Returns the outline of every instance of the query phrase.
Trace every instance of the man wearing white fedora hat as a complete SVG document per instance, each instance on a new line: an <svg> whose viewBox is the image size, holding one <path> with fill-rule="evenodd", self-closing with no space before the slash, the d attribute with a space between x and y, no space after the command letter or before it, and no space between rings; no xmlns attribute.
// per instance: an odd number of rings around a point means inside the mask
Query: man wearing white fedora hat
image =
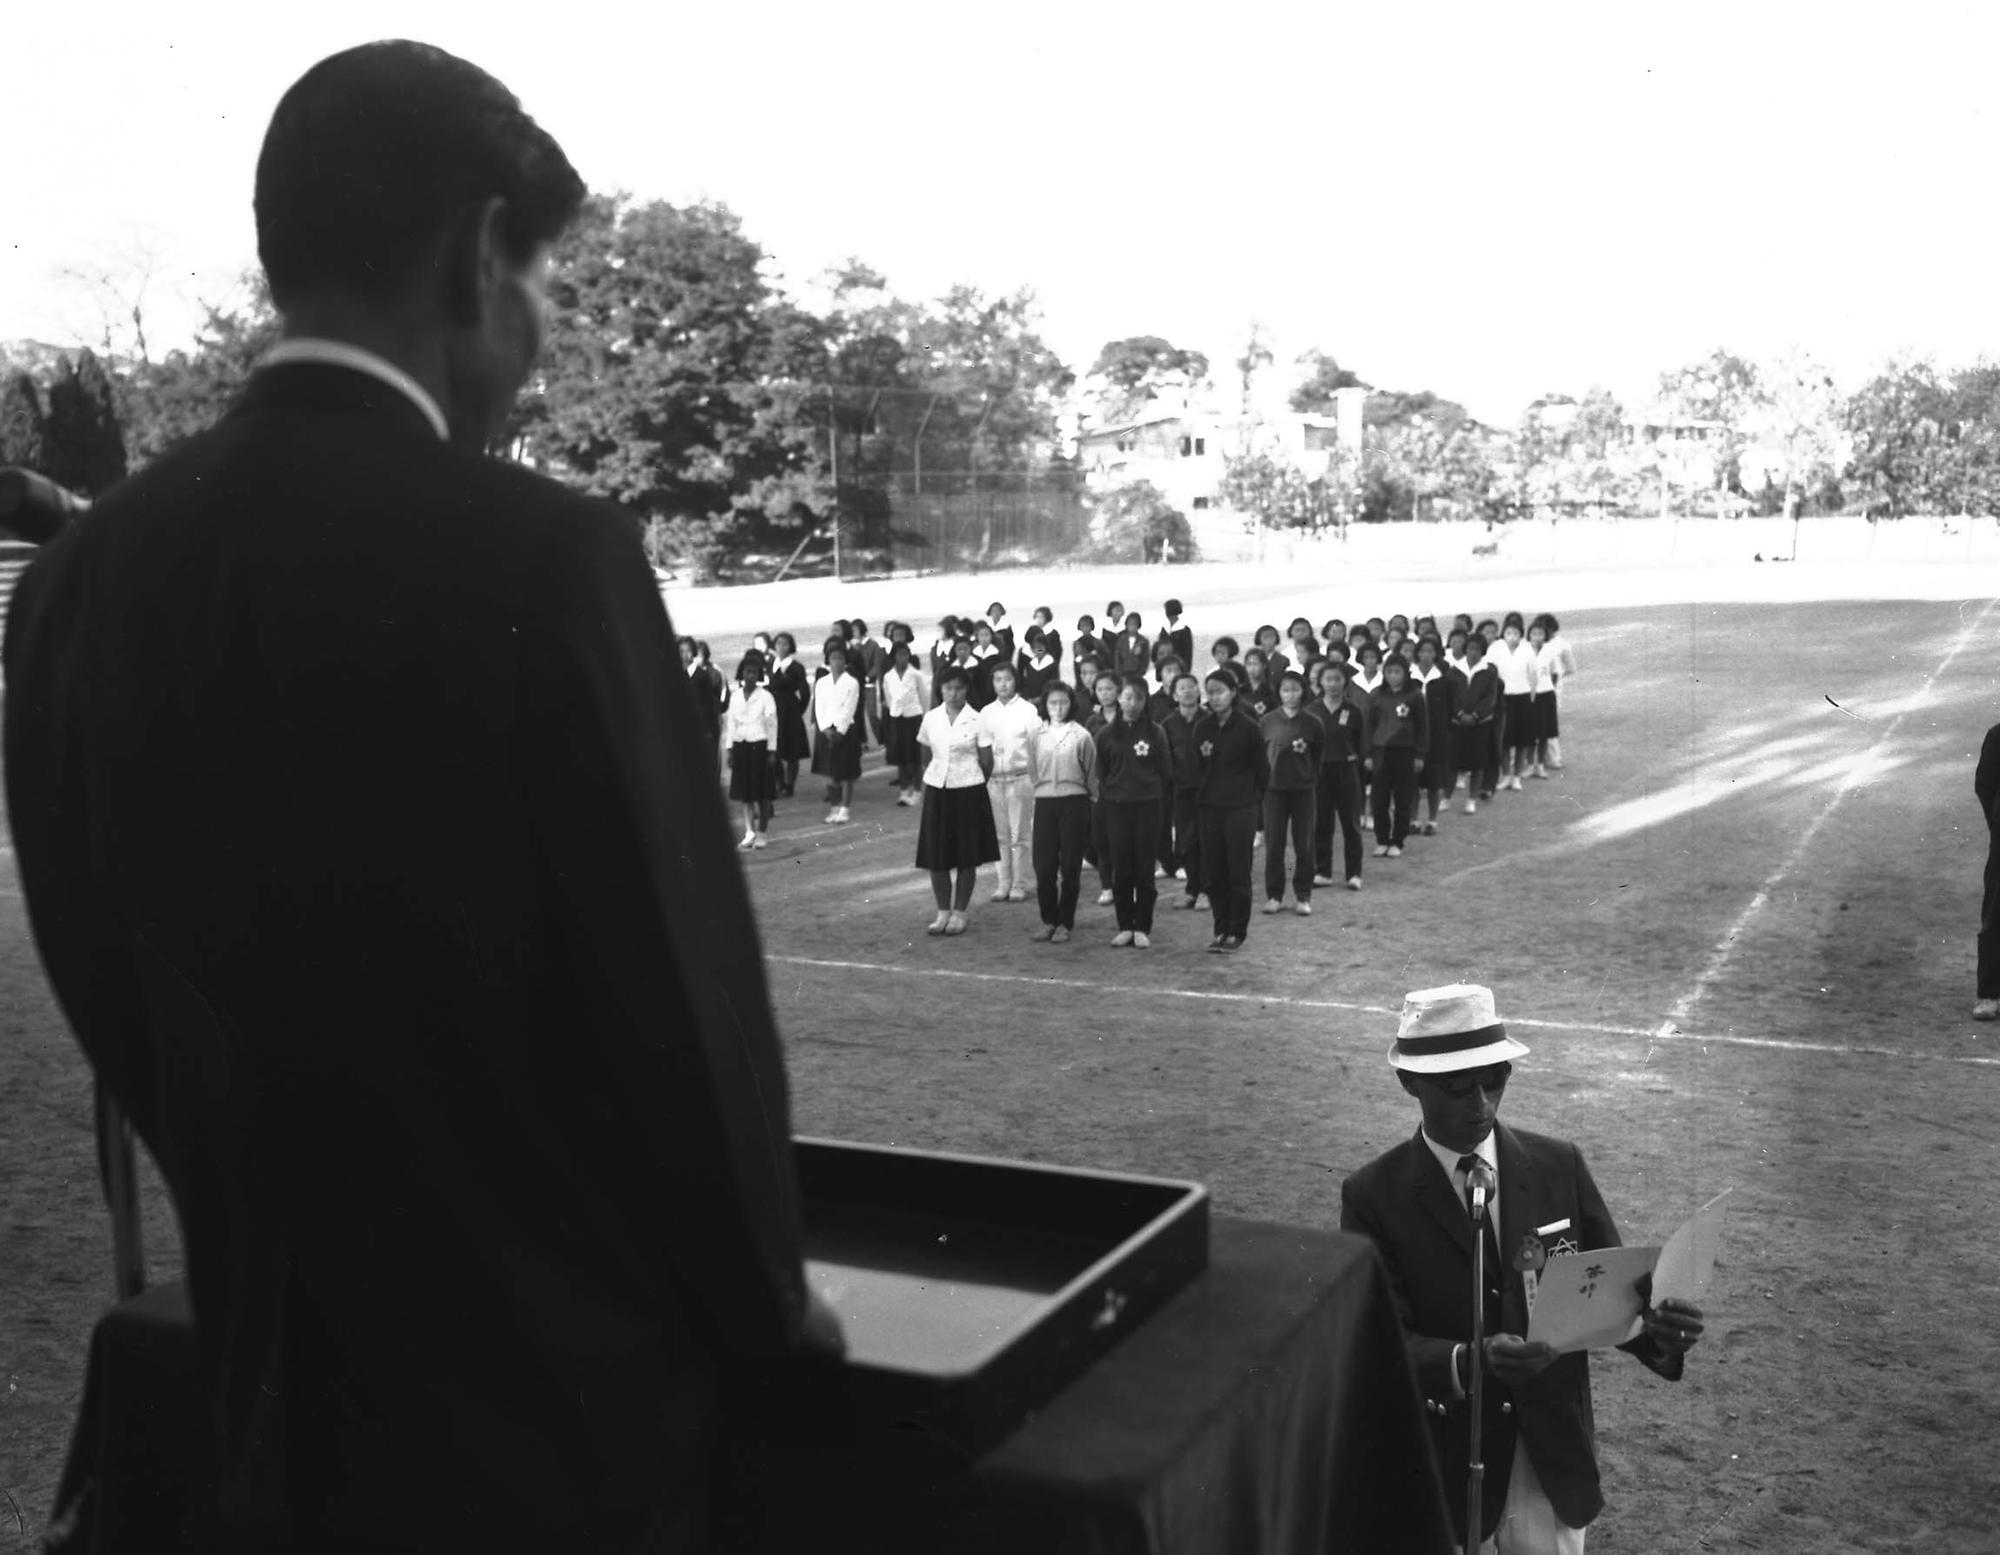
<svg viewBox="0 0 2000 1555"><path fill-rule="evenodd" d="M1423 1113L1417 1136L1357 1170L1342 1183L1342 1228L1370 1236L1388 1266L1462 1549L1471 1433L1468 1388L1473 1364L1483 1365L1482 1456L1484 1462L1481 1549L1494 1555L1582 1555L1585 1529L1602 1508L1586 1352L1562 1354L1525 1338L1533 1276L1548 1255L1620 1245L1617 1229L1576 1145L1499 1125L1496 1117L1514 1061L1529 1050L1506 1034L1487 987L1453 985L1408 994L1389 1061ZM1694 1304L1668 1297L1644 1310L1643 1332L1621 1347L1667 1380L1678 1380L1704 1323ZM1475 1176L1489 1184L1484 1355L1470 1356L1472 1320L1466 1297L1474 1257L1467 1188Z"/></svg>

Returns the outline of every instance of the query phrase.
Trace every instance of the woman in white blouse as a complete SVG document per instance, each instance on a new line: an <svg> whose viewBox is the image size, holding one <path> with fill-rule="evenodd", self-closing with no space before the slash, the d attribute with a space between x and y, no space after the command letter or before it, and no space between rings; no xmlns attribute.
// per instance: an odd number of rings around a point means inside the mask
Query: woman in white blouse
<svg viewBox="0 0 2000 1555"><path fill-rule="evenodd" d="M971 675L965 667L953 663L938 673L941 704L926 713L918 729L917 741L929 752L915 864L929 872L938 913L926 932L934 936L964 934L978 866L999 860L999 845L986 783L986 770L978 744L979 718L967 701Z"/></svg>
<svg viewBox="0 0 2000 1555"><path fill-rule="evenodd" d="M1493 645L1491 660L1499 674L1503 726L1501 737L1503 747L1501 789L1520 791L1522 772L1531 759L1537 737L1534 701L1540 677L1534 650L1524 641L1524 622L1519 612L1510 612L1504 617L1500 642Z"/></svg>
<svg viewBox="0 0 2000 1555"><path fill-rule="evenodd" d="M754 648L745 654L731 689L723 724L723 739L728 750L730 770L729 798L741 806L745 830L738 847L745 850L764 848L776 790L775 756L778 748L778 715L775 700L763 683L767 669L763 655Z"/></svg>
<svg viewBox="0 0 2000 1555"><path fill-rule="evenodd" d="M918 732L929 703L929 691L923 675L915 666L908 641L894 641L890 650L890 661L881 681L885 759L896 770L899 789L898 806L911 807L919 804L922 762L918 746Z"/></svg>
<svg viewBox="0 0 2000 1555"><path fill-rule="evenodd" d="M849 823L854 782L859 778L861 734L857 724L861 698L861 683L849 669L846 643L829 636L824 648L825 670L812 689L812 714L815 736L813 771L829 780L828 825Z"/></svg>

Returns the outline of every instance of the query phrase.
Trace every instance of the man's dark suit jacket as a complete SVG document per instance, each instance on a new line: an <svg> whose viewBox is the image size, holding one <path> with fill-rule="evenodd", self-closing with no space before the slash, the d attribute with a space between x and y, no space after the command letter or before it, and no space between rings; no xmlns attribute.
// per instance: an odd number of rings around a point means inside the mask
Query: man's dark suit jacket
<svg viewBox="0 0 2000 1555"><path fill-rule="evenodd" d="M699 1537L700 1491L718 1397L796 1350L804 1303L787 1087L753 920L674 637L629 519L521 468L447 447L402 394L344 367L266 368L219 426L111 492L29 567L14 598L5 642L7 796L33 930L53 986L85 1051L162 1166L178 1209L220 1451L226 1522L246 1547L674 1548Z"/></svg>
<svg viewBox="0 0 2000 1555"><path fill-rule="evenodd" d="M1406 1144L1383 1154L1343 1182L1341 1228L1370 1236L1388 1265L1420 1390L1424 1391L1456 1537L1463 1543L1471 1409L1455 1399L1450 1370L1452 1350L1471 1337L1472 1225L1465 1208L1420 1132ZM1526 1440L1537 1475L1557 1515L1571 1527L1586 1527L1603 1508L1596 1460L1587 1353L1563 1354L1529 1383L1511 1389L1488 1375L1483 1389L1483 1539L1493 1535L1504 1507L1516 1438ZM1501 1331L1524 1336L1528 1328L1525 1283L1510 1261L1524 1234L1566 1217L1571 1229L1558 1234L1585 1250L1621 1245L1616 1228L1577 1147L1561 1140L1498 1126L1500 1257L1508 1266L1502 1286ZM1665 1377L1679 1379L1685 1357L1664 1358L1643 1334L1623 1347Z"/></svg>

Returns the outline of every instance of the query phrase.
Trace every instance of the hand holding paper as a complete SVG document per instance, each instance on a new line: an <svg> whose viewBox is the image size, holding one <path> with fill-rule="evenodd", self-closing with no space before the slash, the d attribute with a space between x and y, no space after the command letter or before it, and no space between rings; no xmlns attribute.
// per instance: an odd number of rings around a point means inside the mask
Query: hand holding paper
<svg viewBox="0 0 2000 1555"><path fill-rule="evenodd" d="M1721 1230L1726 1190L1701 1207L1662 1247L1618 1247L1550 1257L1538 1278L1527 1339L1544 1342L1561 1352L1616 1346L1636 1337L1641 1330L1647 1300L1661 1310L1657 1320L1674 1334L1659 1340L1685 1349L1701 1331L1699 1311L1693 1304L1709 1283ZM1641 1281L1648 1281L1649 1297L1641 1292Z"/></svg>

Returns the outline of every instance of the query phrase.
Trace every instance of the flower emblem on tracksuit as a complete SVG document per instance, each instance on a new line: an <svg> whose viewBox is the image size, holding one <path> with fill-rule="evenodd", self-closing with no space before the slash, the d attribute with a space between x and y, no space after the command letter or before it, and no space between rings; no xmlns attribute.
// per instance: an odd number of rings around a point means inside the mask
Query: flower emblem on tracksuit
<svg viewBox="0 0 2000 1555"><path fill-rule="evenodd" d="M1199 747L1201 755L1205 758L1212 757L1214 749L1213 742L1205 741Z"/></svg>
<svg viewBox="0 0 2000 1555"><path fill-rule="evenodd" d="M1132 747L1133 755L1140 757L1144 757L1150 754L1150 742L1143 740L1135 742Z"/></svg>
<svg viewBox="0 0 2000 1555"><path fill-rule="evenodd" d="M1402 719L1407 719L1411 713L1408 704L1404 703L1398 703L1394 710L1395 716Z"/></svg>

